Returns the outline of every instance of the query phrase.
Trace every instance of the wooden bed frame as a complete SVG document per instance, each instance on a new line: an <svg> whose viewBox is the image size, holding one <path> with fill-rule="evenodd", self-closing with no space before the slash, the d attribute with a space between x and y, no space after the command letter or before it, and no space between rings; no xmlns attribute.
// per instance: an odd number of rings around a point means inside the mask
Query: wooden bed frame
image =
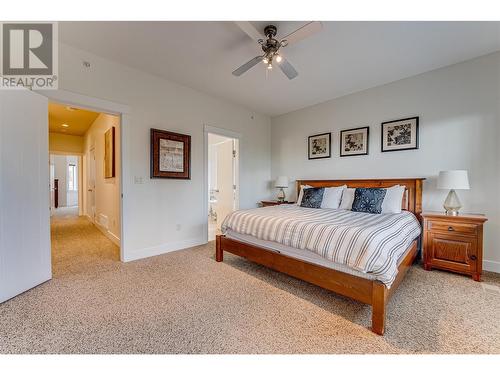
<svg viewBox="0 0 500 375"><path fill-rule="evenodd" d="M405 257L399 265L397 277L389 290L382 282L370 280L294 258L262 248L228 238L223 235L216 235L216 252L215 257L217 262L223 262L223 252L226 251L278 271L308 282L353 299L372 306L372 331L382 336L385 328L386 306L390 298L414 261L418 252L417 240L413 241ZM362 187L378 187L385 188L399 184L406 187L402 208L412 212L421 220L422 184L424 178L405 178L403 179L365 179L343 180L296 180L297 194L299 194L301 185L309 185L315 187L330 187L346 185L351 188Z"/></svg>

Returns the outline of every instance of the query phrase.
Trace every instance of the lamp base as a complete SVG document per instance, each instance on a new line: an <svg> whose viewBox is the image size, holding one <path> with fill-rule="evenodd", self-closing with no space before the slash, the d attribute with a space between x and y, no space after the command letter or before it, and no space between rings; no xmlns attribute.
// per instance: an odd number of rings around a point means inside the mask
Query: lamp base
<svg viewBox="0 0 500 375"><path fill-rule="evenodd" d="M285 200L285 195L286 197L284 190L284 188L280 188L280 189L277 196L277 200L279 203L283 203Z"/></svg>
<svg viewBox="0 0 500 375"><path fill-rule="evenodd" d="M447 197L443 205L445 209L447 215L453 216L457 216L461 207L461 203L456 193L453 189L451 189L447 196Z"/></svg>

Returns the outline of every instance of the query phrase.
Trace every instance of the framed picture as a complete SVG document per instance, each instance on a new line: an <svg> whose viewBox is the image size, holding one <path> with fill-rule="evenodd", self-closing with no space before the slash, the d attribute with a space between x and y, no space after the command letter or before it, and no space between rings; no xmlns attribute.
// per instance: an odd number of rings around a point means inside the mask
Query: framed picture
<svg viewBox="0 0 500 375"><path fill-rule="evenodd" d="M150 149L151 153L150 160L150 178L157 178L190 179L191 136L155 129L150 129L151 140Z"/></svg>
<svg viewBox="0 0 500 375"><path fill-rule="evenodd" d="M112 127L106 131L104 135L104 178L111 178L115 177L115 127Z"/></svg>
<svg viewBox="0 0 500 375"><path fill-rule="evenodd" d="M308 137L308 159L312 159L329 158L331 157L331 133L326 133L322 134L314 135Z"/></svg>
<svg viewBox="0 0 500 375"><path fill-rule="evenodd" d="M362 127L358 128L343 130L340 133L340 156L342 157L346 156L367 155L368 153L369 131L369 127Z"/></svg>
<svg viewBox="0 0 500 375"><path fill-rule="evenodd" d="M381 138L382 142L381 147L382 152L418 149L419 127L419 117L408 118L381 123Z"/></svg>

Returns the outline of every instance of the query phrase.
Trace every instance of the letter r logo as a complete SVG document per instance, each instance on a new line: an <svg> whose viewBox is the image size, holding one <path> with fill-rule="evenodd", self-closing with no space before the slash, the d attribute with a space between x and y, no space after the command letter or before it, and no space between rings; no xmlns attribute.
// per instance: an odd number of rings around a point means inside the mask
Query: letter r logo
<svg viewBox="0 0 500 375"><path fill-rule="evenodd" d="M53 25L49 23L3 23L2 28L2 74L7 76L10 75L53 75Z"/></svg>

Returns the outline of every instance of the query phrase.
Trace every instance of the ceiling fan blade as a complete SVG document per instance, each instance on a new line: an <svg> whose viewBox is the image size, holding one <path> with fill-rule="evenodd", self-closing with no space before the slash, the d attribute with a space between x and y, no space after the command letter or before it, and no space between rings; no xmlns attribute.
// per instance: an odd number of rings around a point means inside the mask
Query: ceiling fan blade
<svg viewBox="0 0 500 375"><path fill-rule="evenodd" d="M256 65L260 62L261 62L263 57L262 56L258 56L254 58L241 66L232 72L233 75L236 76L240 76L247 71Z"/></svg>
<svg viewBox="0 0 500 375"><path fill-rule="evenodd" d="M295 69L286 59L282 57L282 59L278 64L283 73L291 80L298 76L298 72Z"/></svg>
<svg viewBox="0 0 500 375"><path fill-rule="evenodd" d="M318 32L322 29L322 23L318 21L314 21L308 23L300 28L284 37L283 39L286 40L288 45L299 42L300 41Z"/></svg>
<svg viewBox="0 0 500 375"><path fill-rule="evenodd" d="M265 39L264 35L255 28L250 22L246 21L235 21L236 24L251 38L255 41L259 39Z"/></svg>

